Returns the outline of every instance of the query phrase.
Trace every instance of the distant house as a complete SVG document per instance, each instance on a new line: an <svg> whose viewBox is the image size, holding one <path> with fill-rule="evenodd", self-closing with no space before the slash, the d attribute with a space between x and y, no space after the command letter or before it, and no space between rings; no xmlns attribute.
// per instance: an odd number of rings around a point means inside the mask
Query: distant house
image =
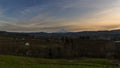
<svg viewBox="0 0 120 68"><path fill-rule="evenodd" d="M26 42L25 45L26 46L30 46L30 43Z"/></svg>

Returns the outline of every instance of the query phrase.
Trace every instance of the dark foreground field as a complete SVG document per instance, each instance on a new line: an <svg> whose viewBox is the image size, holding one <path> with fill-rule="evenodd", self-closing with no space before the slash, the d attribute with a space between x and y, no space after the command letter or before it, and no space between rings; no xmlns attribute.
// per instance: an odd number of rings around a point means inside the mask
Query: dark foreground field
<svg viewBox="0 0 120 68"><path fill-rule="evenodd" d="M85 60L85 58L77 60L73 60L61 59L46 59L34 58L24 57L12 56L4 55L0 55L0 68L120 68L119 66L116 66L112 63L115 62L115 63L120 61L112 60L105 59L87 58Z"/></svg>

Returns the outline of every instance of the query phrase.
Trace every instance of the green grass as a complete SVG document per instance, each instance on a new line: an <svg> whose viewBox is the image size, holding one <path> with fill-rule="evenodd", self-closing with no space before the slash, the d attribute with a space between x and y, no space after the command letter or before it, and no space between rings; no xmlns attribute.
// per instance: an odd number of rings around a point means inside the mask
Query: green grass
<svg viewBox="0 0 120 68"><path fill-rule="evenodd" d="M115 68L120 68L120 67L115 67L110 64L114 61L116 60L101 59L91 58L87 58L76 60L59 59L47 59L37 58L23 57L14 56L4 55L0 55L0 68L108 68L105 66L109 66Z"/></svg>

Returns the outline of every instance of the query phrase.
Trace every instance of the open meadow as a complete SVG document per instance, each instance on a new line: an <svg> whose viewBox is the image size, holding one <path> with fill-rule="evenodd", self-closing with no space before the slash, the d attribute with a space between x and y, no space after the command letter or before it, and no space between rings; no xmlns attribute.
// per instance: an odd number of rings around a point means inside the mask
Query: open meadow
<svg viewBox="0 0 120 68"><path fill-rule="evenodd" d="M113 64L113 62L118 62L120 61L112 60L105 59L91 58L85 58L77 60L77 59L72 60L68 59L70 60L66 59L46 59L38 58L22 57L14 56L4 55L0 55L0 68L120 68L120 67Z"/></svg>

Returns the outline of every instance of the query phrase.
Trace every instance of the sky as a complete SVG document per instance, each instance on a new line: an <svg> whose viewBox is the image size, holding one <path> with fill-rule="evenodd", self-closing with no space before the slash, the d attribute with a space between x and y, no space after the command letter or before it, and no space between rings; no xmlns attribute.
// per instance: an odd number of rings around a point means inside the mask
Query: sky
<svg viewBox="0 0 120 68"><path fill-rule="evenodd" d="M120 0L0 0L0 30L3 31L22 32L59 32L63 30L66 31L70 32L89 31L109 30L111 30L120 29Z"/></svg>

